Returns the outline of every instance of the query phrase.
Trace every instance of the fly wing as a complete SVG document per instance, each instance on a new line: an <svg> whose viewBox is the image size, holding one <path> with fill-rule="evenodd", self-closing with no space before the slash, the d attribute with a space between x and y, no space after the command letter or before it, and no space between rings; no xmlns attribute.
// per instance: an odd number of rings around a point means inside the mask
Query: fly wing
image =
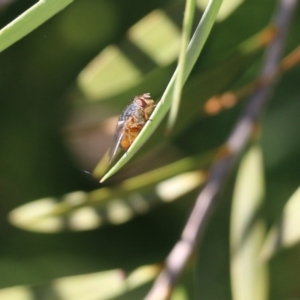
<svg viewBox="0 0 300 300"><path fill-rule="evenodd" d="M109 150L109 163L111 163L116 154L119 147L122 139L124 135L125 132L124 127L124 123L122 122L117 125L114 136L114 140Z"/></svg>

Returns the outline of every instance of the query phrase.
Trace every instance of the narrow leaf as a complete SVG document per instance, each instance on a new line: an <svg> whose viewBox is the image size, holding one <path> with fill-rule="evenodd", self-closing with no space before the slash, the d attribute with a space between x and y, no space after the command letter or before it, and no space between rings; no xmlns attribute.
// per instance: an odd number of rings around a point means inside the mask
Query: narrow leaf
<svg viewBox="0 0 300 300"><path fill-rule="evenodd" d="M258 146L253 146L244 157L242 161L239 169L235 186L233 200L231 216L231 273L232 291L233 299L238 300L242 299L245 300L263 300L267 299L267 289L268 283L267 276L266 265L258 259L264 236L264 225L259 215L260 209L264 194L264 189L263 166L261 150Z"/></svg>
<svg viewBox="0 0 300 300"><path fill-rule="evenodd" d="M135 141L129 149L113 167L106 174L101 181L102 182L114 174L129 161L147 140L158 126L168 111L171 105L172 95L175 79L177 75L177 70L176 70L169 83L160 101L157 105L156 108L151 116L152 121L147 123ZM184 81L187 79L202 49L210 31L223 0L212 0L209 4L193 36L188 48L186 60L186 66L184 72Z"/></svg>
<svg viewBox="0 0 300 300"><path fill-rule="evenodd" d="M279 249L291 247L296 244L300 242L300 217L299 219L300 211L300 186L287 202L284 208L282 217L280 221L272 227L267 236L261 255L263 259L270 259Z"/></svg>
<svg viewBox="0 0 300 300"><path fill-rule="evenodd" d="M104 225L109 224L117 225L126 222L136 216L146 213L155 206L164 202L171 202L175 200L199 186L204 182L206 177L204 173L197 171L213 158L213 152L202 156L185 158L168 165L123 181L122 183L111 188L107 187L94 190L90 192L78 191L62 195L61 197L51 197L39 199L25 204L16 208L10 212L9 217L10 222L17 227L31 231L47 233L54 233L66 230L79 231L91 230Z"/></svg>
<svg viewBox="0 0 300 300"><path fill-rule="evenodd" d="M186 5L183 24L183 29L182 33L180 51L178 65L178 70L175 82L171 109L170 113L167 128L167 132L173 127L175 122L178 114L183 85L184 81L184 72L186 60L186 51L191 32L192 25L196 2L195 0L187 0Z"/></svg>
<svg viewBox="0 0 300 300"><path fill-rule="evenodd" d="M26 11L13 21L3 28L0 32L0 52L4 50L25 36L43 23L70 4L74 0L41 0L36 4L34 5Z"/></svg>

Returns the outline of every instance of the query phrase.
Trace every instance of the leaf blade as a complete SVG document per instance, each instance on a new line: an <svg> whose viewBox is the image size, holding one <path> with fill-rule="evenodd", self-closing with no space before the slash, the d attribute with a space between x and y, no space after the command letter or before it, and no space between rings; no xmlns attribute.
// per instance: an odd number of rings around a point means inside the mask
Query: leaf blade
<svg viewBox="0 0 300 300"><path fill-rule="evenodd" d="M22 14L6 26L0 31L0 52L1 52L25 36L43 23L71 3L74 0L43 0L45 1L40 1L27 10Z"/></svg>
<svg viewBox="0 0 300 300"><path fill-rule="evenodd" d="M100 182L103 182L114 174L127 163L148 139L160 123L168 111L171 105L172 95L175 79L177 75L177 71L176 69L160 101L157 105L151 116L152 122L148 122L137 137L135 141L125 154L120 159L103 177ZM200 53L209 34L223 0L211 0L201 19L188 47L186 65L184 72L184 81L187 79Z"/></svg>
<svg viewBox="0 0 300 300"><path fill-rule="evenodd" d="M231 219L231 279L233 299L252 299L263 300L267 299L267 291L268 283L266 266L263 262L259 260L259 255L264 236L264 225L262 220L259 216L259 211L264 195L264 188L263 167L261 149L257 146L253 146L244 157L241 163L238 173L234 192Z"/></svg>

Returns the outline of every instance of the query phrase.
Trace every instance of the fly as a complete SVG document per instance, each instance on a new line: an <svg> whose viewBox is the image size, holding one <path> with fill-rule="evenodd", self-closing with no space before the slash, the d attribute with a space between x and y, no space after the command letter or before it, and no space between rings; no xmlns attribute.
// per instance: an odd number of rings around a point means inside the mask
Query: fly
<svg viewBox="0 0 300 300"><path fill-rule="evenodd" d="M155 105L153 99L151 99L150 93L146 93L135 97L130 105L128 105L120 116L117 124L114 136L114 140L113 144L110 149L109 154L109 159L111 163L116 154L119 147L126 151L131 145L134 141L146 123L149 119L149 115L150 115Z"/></svg>

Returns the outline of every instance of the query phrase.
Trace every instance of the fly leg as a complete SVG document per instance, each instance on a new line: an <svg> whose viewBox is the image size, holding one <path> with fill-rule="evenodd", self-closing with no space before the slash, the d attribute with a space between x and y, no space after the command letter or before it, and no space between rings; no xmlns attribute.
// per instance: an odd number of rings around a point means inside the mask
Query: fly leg
<svg viewBox="0 0 300 300"><path fill-rule="evenodd" d="M151 120L150 121L152 120L150 119L149 118L149 113L151 113L152 109L157 105L155 104L151 106L146 109L145 109L144 113L144 117L145 121Z"/></svg>

